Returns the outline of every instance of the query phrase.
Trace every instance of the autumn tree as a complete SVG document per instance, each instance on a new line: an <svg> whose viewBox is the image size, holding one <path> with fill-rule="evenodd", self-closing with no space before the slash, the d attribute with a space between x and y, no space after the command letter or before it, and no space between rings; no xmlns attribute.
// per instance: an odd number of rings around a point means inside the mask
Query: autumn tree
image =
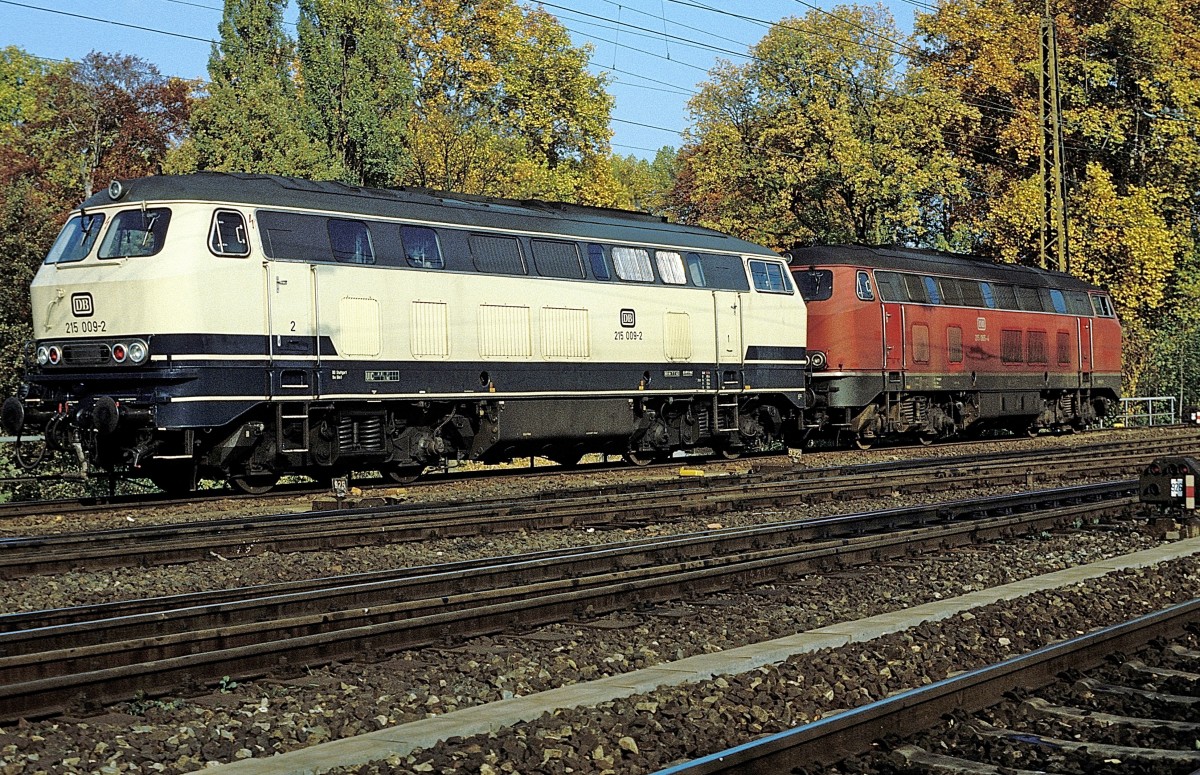
<svg viewBox="0 0 1200 775"><path fill-rule="evenodd" d="M400 0L395 4L407 61L413 74L414 102L407 134L412 165L405 182L436 188L497 195L551 198L602 204L612 201L617 189L607 164L611 99L604 91L604 79L585 71L591 47L573 47L565 29L541 8L520 8L513 0Z"/></svg>
<svg viewBox="0 0 1200 775"><path fill-rule="evenodd" d="M411 78L401 56L402 45L397 24L386 0L300 0L298 43L303 102L310 135L342 170L345 181L368 186L388 186L402 178L407 164L405 133L411 107Z"/></svg>
<svg viewBox="0 0 1200 775"><path fill-rule="evenodd" d="M1135 392L1165 334L1186 330L1185 322L1197 319L1196 268L1200 186L1200 43L1200 29L1194 0L1126 0L1098 3L1065 0L1056 4L1054 20L1058 33L1072 273L1110 289L1126 328L1126 388ZM1003 260L1035 263L1041 214L1038 117L1040 56L1039 22L1045 6L1032 0L945 0L934 14L920 16L917 24L928 51L924 71L978 112L978 119L959 121L963 160L976 196L954 214L978 237L978 249Z"/></svg>
<svg viewBox="0 0 1200 775"><path fill-rule="evenodd" d="M653 160L640 159L631 155L623 157L614 155L610 160L610 167L619 189L616 205L623 208L646 211L661 215L668 215L668 197L674 185L678 163L678 154L674 148L665 145L657 151Z"/></svg>
<svg viewBox="0 0 1200 775"><path fill-rule="evenodd" d="M324 146L313 141L306 129L294 75L295 44L283 31L282 0L226 0L219 28L220 39L213 47L208 66L209 74L208 96L197 103L192 122L193 141L172 160L172 171L206 170L272 173L317 178L337 178L345 172Z"/></svg>
<svg viewBox="0 0 1200 775"><path fill-rule="evenodd" d="M690 106L693 123L680 154L680 175L670 206L682 218L784 249L796 243L858 241L936 243L943 227L939 209L967 195L943 129L954 106L915 69L901 67L903 39L889 14L880 6L839 6L831 12L817 11L778 22L750 52L750 61L742 65L723 63L713 69Z"/></svg>

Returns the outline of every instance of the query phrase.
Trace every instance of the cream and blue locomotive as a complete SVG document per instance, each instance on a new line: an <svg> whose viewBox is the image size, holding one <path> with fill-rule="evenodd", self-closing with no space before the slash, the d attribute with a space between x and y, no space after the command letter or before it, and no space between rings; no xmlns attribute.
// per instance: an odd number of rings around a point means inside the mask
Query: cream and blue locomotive
<svg viewBox="0 0 1200 775"><path fill-rule="evenodd" d="M31 285L34 339L21 393L3 403L3 425L12 434L43 433L50 448L71 451L85 466L150 478L168 490L187 490L201 478L225 478L244 491L264 490L288 472L319 477L375 469L400 482L452 458L494 462L538 454L569 465L590 452L623 454L638 463L700 446L732 455L768 447L798 432L805 398L805 308L783 259L768 249L726 235L642 214L570 205L480 198L411 190L375 190L272 176L203 173L119 181L85 201L71 216Z"/></svg>

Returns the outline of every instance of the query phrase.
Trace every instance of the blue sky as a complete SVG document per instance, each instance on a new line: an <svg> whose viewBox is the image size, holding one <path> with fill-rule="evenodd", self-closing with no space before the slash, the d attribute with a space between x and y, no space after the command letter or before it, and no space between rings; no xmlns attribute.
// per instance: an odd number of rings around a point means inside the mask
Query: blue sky
<svg viewBox="0 0 1200 775"><path fill-rule="evenodd" d="M719 58L741 64L748 48L764 36L767 27L738 15L769 21L806 14L812 6L830 9L836 4L828 0L548 0L542 5L568 28L577 44L593 44L592 70L609 72L609 90L615 100L612 118L614 153L649 158L663 145L680 146L679 132L688 125L687 101ZM190 78L207 78L206 63L221 14L222 0L0 0L0 46L16 45L35 55L55 59L79 59L92 50L136 55L156 65L164 74ZM908 0L888 3L900 29L911 32L914 7ZM289 7L288 18L295 22L295 2Z"/></svg>

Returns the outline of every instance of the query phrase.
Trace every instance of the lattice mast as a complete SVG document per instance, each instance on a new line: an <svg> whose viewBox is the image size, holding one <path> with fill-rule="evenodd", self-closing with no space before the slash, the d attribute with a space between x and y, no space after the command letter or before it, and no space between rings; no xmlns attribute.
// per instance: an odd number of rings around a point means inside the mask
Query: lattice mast
<svg viewBox="0 0 1200 775"><path fill-rule="evenodd" d="M1050 0L1046 0L1045 14L1041 22L1041 65L1040 88L1041 151L1040 165L1043 199L1040 244L1040 264L1042 268L1056 268L1063 273L1070 270L1066 192L1057 45L1054 20L1051 11Z"/></svg>

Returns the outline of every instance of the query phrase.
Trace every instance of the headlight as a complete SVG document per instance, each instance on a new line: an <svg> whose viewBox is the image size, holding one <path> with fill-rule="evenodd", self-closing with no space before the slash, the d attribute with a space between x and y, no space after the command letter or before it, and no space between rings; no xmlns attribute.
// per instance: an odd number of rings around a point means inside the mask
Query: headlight
<svg viewBox="0 0 1200 775"><path fill-rule="evenodd" d="M823 369L827 366L828 361L825 353L821 351L809 351L808 356L811 369L815 371Z"/></svg>
<svg viewBox="0 0 1200 775"><path fill-rule="evenodd" d="M134 341L129 344L127 351L127 356L130 361L136 364L140 364L146 361L148 354L148 348L146 344L140 341Z"/></svg>
<svg viewBox="0 0 1200 775"><path fill-rule="evenodd" d="M38 346L36 353L36 360L39 366L46 366L49 362L50 357L49 354L49 349L45 346Z"/></svg>
<svg viewBox="0 0 1200 775"><path fill-rule="evenodd" d="M123 363L126 359L127 353L126 346L120 343L112 345L111 353L113 360L118 363Z"/></svg>

